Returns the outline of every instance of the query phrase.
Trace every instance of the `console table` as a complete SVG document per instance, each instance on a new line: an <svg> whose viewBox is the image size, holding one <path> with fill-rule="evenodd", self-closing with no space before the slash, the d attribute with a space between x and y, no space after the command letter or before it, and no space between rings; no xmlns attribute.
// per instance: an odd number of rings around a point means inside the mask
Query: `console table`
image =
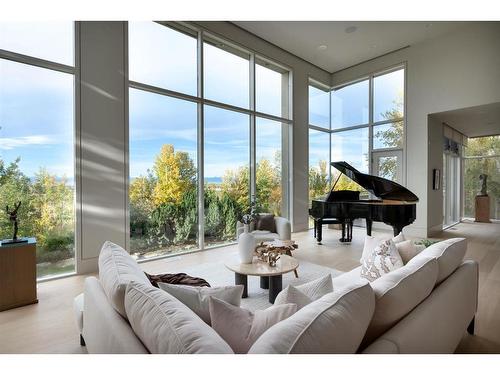
<svg viewBox="0 0 500 375"><path fill-rule="evenodd" d="M38 302L36 284L36 242L35 238L29 238L28 242L7 244L0 244L0 311L2 311Z"/></svg>

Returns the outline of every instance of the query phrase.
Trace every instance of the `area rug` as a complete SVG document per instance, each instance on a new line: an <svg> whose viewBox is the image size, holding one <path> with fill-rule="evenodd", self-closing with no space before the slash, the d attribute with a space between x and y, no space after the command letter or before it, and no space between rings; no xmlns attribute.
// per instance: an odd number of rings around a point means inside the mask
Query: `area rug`
<svg viewBox="0 0 500 375"><path fill-rule="evenodd" d="M201 277L208 281L213 286L217 286L234 285L234 272L230 271L225 267L224 262L206 263L188 267L182 271L194 276ZM299 285L314 280L327 274L331 274L333 278L343 273L334 269L303 261L300 261L298 269L298 278L295 277L293 272L288 273L283 275L283 289L290 285ZM252 311L264 309L272 305L268 302L268 290L260 289L260 277L248 276L248 298L242 299L241 306Z"/></svg>

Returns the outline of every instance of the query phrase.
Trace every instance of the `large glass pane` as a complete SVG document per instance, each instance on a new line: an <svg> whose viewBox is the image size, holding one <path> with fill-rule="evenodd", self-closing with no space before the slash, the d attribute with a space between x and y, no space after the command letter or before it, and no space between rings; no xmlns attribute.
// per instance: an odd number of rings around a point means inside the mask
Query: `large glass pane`
<svg viewBox="0 0 500 375"><path fill-rule="evenodd" d="M473 138L469 138L466 147L464 147L464 153L466 157L471 156L478 156L482 157L491 156L496 156L500 155L500 135L496 135L498 136L493 136Z"/></svg>
<svg viewBox="0 0 500 375"><path fill-rule="evenodd" d="M351 130L331 134L331 153L332 161L345 161L361 172L368 173L368 151L368 128L363 128L359 129ZM361 187L344 175L342 175L334 189L337 190L355 190L364 191ZM333 168L332 171L332 181L335 181L340 172Z"/></svg>
<svg viewBox="0 0 500 375"><path fill-rule="evenodd" d="M309 129L309 170L308 174L309 192L309 204L311 204L312 200L318 198L322 198L330 189L329 173L330 167L330 133L311 129ZM309 217L309 227L313 228L313 220Z"/></svg>
<svg viewBox="0 0 500 375"><path fill-rule="evenodd" d="M309 129L309 200L310 200L324 196L329 190L329 180L330 146L330 133Z"/></svg>
<svg viewBox="0 0 500 375"><path fill-rule="evenodd" d="M0 49L6 50L51 61L73 66L74 64L74 23L70 21L0 21Z"/></svg>
<svg viewBox="0 0 500 375"><path fill-rule="evenodd" d="M197 104L191 102L134 89L129 89L129 126L130 182L129 193L130 215L130 244L131 254L137 258L144 258L179 252L197 248L198 215L197 208Z"/></svg>
<svg viewBox="0 0 500 375"><path fill-rule="evenodd" d="M397 122L388 124L378 125L373 127L373 149L392 148L403 148L403 120Z"/></svg>
<svg viewBox="0 0 500 375"><path fill-rule="evenodd" d="M256 201L259 212L273 213L275 215L280 216L282 211L282 189L283 185L282 180L282 126L287 126L275 121L260 118L256 118Z"/></svg>
<svg viewBox="0 0 500 375"><path fill-rule="evenodd" d="M390 73L375 77L374 80L374 122L397 119L404 117L404 70L402 69Z"/></svg>
<svg viewBox="0 0 500 375"><path fill-rule="evenodd" d="M250 199L249 194L249 162L250 124L248 115L209 106L205 106L204 119L204 144L205 208L205 230L204 237L206 246L210 246L235 241L236 233L236 224L242 214L248 212Z"/></svg>
<svg viewBox="0 0 500 375"><path fill-rule="evenodd" d="M324 128L329 129L330 125L330 94L327 90L323 90L309 84L309 124L319 126Z"/></svg>
<svg viewBox="0 0 500 375"><path fill-rule="evenodd" d="M155 86L196 96L197 92L197 41L195 37L154 22L129 22L129 76L130 80Z"/></svg>
<svg viewBox="0 0 500 375"><path fill-rule="evenodd" d="M221 42L214 41L204 43L204 94L205 98L244 108L249 108L249 80L249 55L229 47Z"/></svg>
<svg viewBox="0 0 500 375"><path fill-rule="evenodd" d="M256 110L260 112L282 117L288 117L286 111L288 103L286 99L288 83L287 80L288 74L281 73L275 69L271 69L271 65L267 63L263 63L265 65L256 64Z"/></svg>
<svg viewBox="0 0 500 375"><path fill-rule="evenodd" d="M19 236L37 237L37 276L41 277L66 273L74 271L74 112L73 104L74 80L73 75L62 73L4 60L0 60L0 202L4 208L7 204L11 207L17 202L22 202L18 212L19 228ZM0 216L0 238L12 238L12 224L3 212Z"/></svg>
<svg viewBox="0 0 500 375"><path fill-rule="evenodd" d="M331 91L331 129L338 129L363 124L367 124L369 120L369 79Z"/></svg>

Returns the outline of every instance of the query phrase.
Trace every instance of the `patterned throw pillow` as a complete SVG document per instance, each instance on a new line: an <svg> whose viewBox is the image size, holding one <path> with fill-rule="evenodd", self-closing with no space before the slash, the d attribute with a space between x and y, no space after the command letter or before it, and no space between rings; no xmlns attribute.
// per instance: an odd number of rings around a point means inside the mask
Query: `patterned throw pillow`
<svg viewBox="0 0 500 375"><path fill-rule="evenodd" d="M370 281L374 281L383 275L403 266L403 261L392 239L388 239L380 243L367 258L362 261L361 276Z"/></svg>

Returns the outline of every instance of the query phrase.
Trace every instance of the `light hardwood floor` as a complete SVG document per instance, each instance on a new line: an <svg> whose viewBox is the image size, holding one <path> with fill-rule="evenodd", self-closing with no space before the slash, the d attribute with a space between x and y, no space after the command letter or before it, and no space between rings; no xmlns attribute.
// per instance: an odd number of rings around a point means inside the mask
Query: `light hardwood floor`
<svg viewBox="0 0 500 375"><path fill-rule="evenodd" d="M85 353L85 349L80 347L76 325L74 319L72 303L75 296L82 292L84 279L88 274L40 283L38 287L38 304L0 312L0 353ZM476 335L472 336L465 333L462 341L457 349L457 353L500 353L500 223L484 224L464 222L442 233L442 238L457 237L468 237L468 250L466 258L478 261L480 266L479 306L476 321ZM358 266L363 246L364 228L354 228L352 244L339 243L339 232L334 230L325 230L323 245L317 245L310 232L302 232L292 235L301 247L293 253L298 259L330 267L343 271L348 271ZM221 262L226 258L234 256L236 249L235 245L206 251L163 259L140 264L145 271L151 273L181 272L191 265L207 262Z"/></svg>

